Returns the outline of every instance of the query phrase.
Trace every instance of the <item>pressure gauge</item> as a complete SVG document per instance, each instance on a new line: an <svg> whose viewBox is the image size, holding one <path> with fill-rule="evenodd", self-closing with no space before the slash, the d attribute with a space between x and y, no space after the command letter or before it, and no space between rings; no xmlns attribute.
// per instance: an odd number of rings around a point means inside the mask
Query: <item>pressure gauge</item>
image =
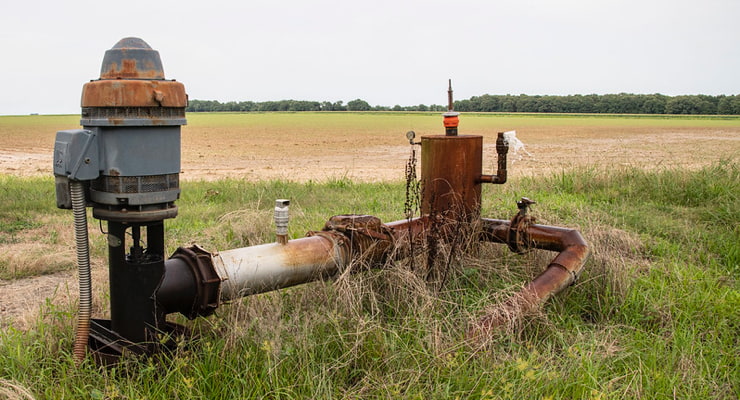
<svg viewBox="0 0 740 400"><path fill-rule="evenodd" d="M415 137L415 132L413 131L408 131L406 134L406 138L408 139L410 144L414 144L413 141Z"/></svg>

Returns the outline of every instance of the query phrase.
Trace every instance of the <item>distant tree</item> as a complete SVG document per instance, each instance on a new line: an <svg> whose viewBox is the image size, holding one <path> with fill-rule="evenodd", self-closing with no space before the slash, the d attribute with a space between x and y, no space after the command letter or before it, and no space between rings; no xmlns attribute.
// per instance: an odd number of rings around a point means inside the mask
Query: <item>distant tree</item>
<svg viewBox="0 0 740 400"><path fill-rule="evenodd" d="M652 95L645 95L644 98L645 98L640 110L640 113L647 114L663 114L666 112L666 108L667 96L656 94Z"/></svg>
<svg viewBox="0 0 740 400"><path fill-rule="evenodd" d="M716 114L716 109L711 102L698 96L692 96L688 95L686 96L676 96L669 99L666 103L666 114Z"/></svg>
<svg viewBox="0 0 740 400"><path fill-rule="evenodd" d="M350 111L368 111L372 108L371 107L367 102L358 98L347 103L347 110Z"/></svg>
<svg viewBox="0 0 740 400"><path fill-rule="evenodd" d="M726 115L736 115L740 114L740 96L736 95L737 96L722 96L718 101L718 109L716 113Z"/></svg>
<svg viewBox="0 0 740 400"><path fill-rule="evenodd" d="M551 96L529 95L494 95L486 94L456 101L454 105L457 112L528 112L551 113L609 113L662 114L666 113L677 114L719 114L740 115L740 95L723 96L694 95L676 96L672 97L659 94L639 95L641 94L619 93L620 94ZM287 100L257 102L249 101L220 103L214 100L190 100L186 112L205 112L222 111L239 112L262 111L392 111L446 111L446 106L433 104L429 106L422 104L410 106L393 105L393 108L379 105L372 107L365 101L358 98L345 105L342 101L330 102Z"/></svg>
<svg viewBox="0 0 740 400"><path fill-rule="evenodd" d="M515 112L517 111L516 106L516 101L514 97L510 95L507 95L503 97L501 104L501 111L504 112Z"/></svg>
<svg viewBox="0 0 740 400"><path fill-rule="evenodd" d="M234 101L230 101L222 104L222 110L225 111L231 112L240 111L239 109L239 105L238 103Z"/></svg>
<svg viewBox="0 0 740 400"><path fill-rule="evenodd" d="M454 108L456 111L463 112L468 112L475 111L473 105L472 99L469 99L465 100L460 100L454 101Z"/></svg>
<svg viewBox="0 0 740 400"><path fill-rule="evenodd" d="M500 102L498 96L493 96L486 94L477 98L478 103L477 107L480 111L487 112L495 112L500 111Z"/></svg>
<svg viewBox="0 0 740 400"><path fill-rule="evenodd" d="M288 100L288 106L287 111L321 111L321 105L319 102L309 101L304 101Z"/></svg>
<svg viewBox="0 0 740 400"><path fill-rule="evenodd" d="M261 102L258 104L257 111L265 112L274 111L281 111L280 109L280 105L278 102L274 101L267 101L265 102Z"/></svg>
<svg viewBox="0 0 740 400"><path fill-rule="evenodd" d="M347 107L344 105L342 100L339 100L332 104L333 111L347 111Z"/></svg>

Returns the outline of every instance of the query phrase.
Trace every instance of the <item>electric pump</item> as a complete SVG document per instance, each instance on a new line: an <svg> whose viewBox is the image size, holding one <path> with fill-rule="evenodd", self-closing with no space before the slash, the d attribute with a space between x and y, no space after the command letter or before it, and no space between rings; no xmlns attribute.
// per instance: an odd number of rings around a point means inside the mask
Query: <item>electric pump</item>
<svg viewBox="0 0 740 400"><path fill-rule="evenodd" d="M105 53L99 79L86 83L82 89L80 129L57 132L54 151L57 205L61 208L76 208L76 232L86 235L85 207L91 207L93 217L107 222L110 281L110 320L91 321L90 344L92 348L120 347L122 343L157 343L156 333L168 330L163 309L158 306L155 294L164 276L164 220L177 216L175 201L179 198L180 146L181 125L186 124L185 111L187 100L184 85L173 80L166 80L159 53L139 38L123 38ZM78 264L84 264L86 255L79 248L88 246L86 238L78 241ZM89 258L88 263L85 282L81 282L81 290L89 290ZM88 341L80 336L77 341Z"/></svg>

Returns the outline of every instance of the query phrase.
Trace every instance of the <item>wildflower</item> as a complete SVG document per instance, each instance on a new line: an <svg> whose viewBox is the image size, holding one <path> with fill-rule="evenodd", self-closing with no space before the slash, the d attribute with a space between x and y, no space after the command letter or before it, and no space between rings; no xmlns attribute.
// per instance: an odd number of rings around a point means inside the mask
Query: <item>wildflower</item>
<svg viewBox="0 0 740 400"><path fill-rule="evenodd" d="M188 389L192 389L193 387L193 378L185 378L184 376L183 381Z"/></svg>

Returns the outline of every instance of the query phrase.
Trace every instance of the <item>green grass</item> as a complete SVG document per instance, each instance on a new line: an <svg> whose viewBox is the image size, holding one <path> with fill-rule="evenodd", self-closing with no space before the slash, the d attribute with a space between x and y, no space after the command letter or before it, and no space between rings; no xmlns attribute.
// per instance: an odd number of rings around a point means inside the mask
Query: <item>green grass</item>
<svg viewBox="0 0 740 400"><path fill-rule="evenodd" d="M269 113L188 113L188 124L192 126L221 127L252 125L256 126L293 128L303 126L320 126L326 128L343 127L354 131L365 126L369 126L396 131L410 125L416 129L440 130L440 113L430 112L405 113L401 112L305 112L296 113L284 112L271 112ZM460 126L472 129L494 126L571 126L660 127L737 127L740 122L740 116L680 116L646 115L584 114L550 114L504 113L464 113Z"/></svg>
<svg viewBox="0 0 740 400"><path fill-rule="evenodd" d="M528 178L484 189L483 216L508 219L515 211L514 201L523 194L539 201L534 210L541 223L579 227L594 251L578 284L548 303L543 312L530 318L514 332L497 334L481 348L464 342L464 328L486 307L523 283L553 257L545 251L517 257L499 246L483 245L472 255L461 257L446 288L436 293L402 268L354 274L330 283L314 283L248 298L220 308L218 315L186 323L200 335L171 355L151 360L130 360L115 369L102 369L88 362L78 369L72 361L74 305L45 303L33 328L24 332L11 326L0 334L0 395L11 383L28 389L37 398L157 399L194 398L471 398L475 399L736 398L740 395L739 341L740 277L740 164L725 161L699 171L666 170L649 172L636 169L576 169L545 178ZM272 241L271 212L275 198L292 198L291 237L320 228L330 216L342 213L369 213L388 221L401 218L404 196L403 183L359 184L342 179L320 183L219 181L183 183L179 217L166 222L169 249L195 241L212 250ZM4 238L29 234L52 215L59 230L71 229L71 213L53 209L53 180L3 177L0 224ZM92 234L93 257L104 258L104 237ZM69 218L68 228L56 220Z"/></svg>
<svg viewBox="0 0 740 400"><path fill-rule="evenodd" d="M342 127L354 131L365 126L376 128L386 128L393 131L403 130L406 125L412 125L417 129L439 130L440 122L440 113L432 112L283 112L257 113L222 113L189 113L187 117L189 126L208 127L212 128L238 126L263 126L268 128L283 127L287 129L304 126L319 126L327 128ZM523 113L464 113L461 126L469 125L474 128L480 123L485 125L540 126L628 126L651 127L737 127L740 122L740 116L701 116L659 115L575 114ZM31 115L27 116L0 116L0 132L4 129L26 129L30 127L48 129L49 134L62 129L73 129L79 127L79 115Z"/></svg>

